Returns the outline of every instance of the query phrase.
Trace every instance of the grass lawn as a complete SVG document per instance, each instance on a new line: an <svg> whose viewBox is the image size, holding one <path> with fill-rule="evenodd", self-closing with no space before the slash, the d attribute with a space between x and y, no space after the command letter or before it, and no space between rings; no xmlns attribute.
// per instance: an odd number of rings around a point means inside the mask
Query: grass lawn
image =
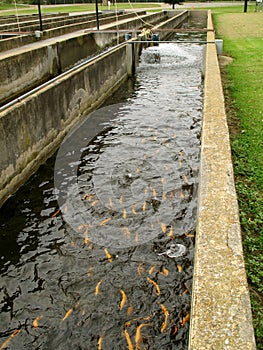
<svg viewBox="0 0 263 350"><path fill-rule="evenodd" d="M233 60L224 70L222 75L226 98L231 140L231 144L237 193L239 204L241 225L242 229L244 254L252 305L253 319L257 345L257 349L263 350L263 227L263 88L262 84L263 78L263 28L262 24L263 18L263 13L254 13L253 9L247 13L237 13L236 8L232 8L232 12L224 13L222 9L216 9L213 13L217 36L224 39L224 53L231 56Z"/></svg>
<svg viewBox="0 0 263 350"><path fill-rule="evenodd" d="M95 3L91 4L92 3L81 4L65 6L58 6L54 5L46 6L41 6L41 13L49 13L53 12L55 13L64 12L68 13L69 12L76 12L95 11ZM132 9L132 7L137 9L142 8L152 8L161 9L161 5L157 3L131 3L131 5L126 3L118 3L116 8L115 5L111 5L110 9L112 10L119 9L117 10L128 9ZM16 14L14 3L10 4L0 4L0 10L6 10L10 9L10 11L0 12L0 15L5 15ZM22 9L20 8L26 6L17 6L19 9L19 14L31 14L38 13L37 5L32 6ZM99 4L99 10L108 10L108 6L103 6Z"/></svg>
<svg viewBox="0 0 263 350"><path fill-rule="evenodd" d="M6 4L0 3L0 11L4 10L15 9L15 5L13 4ZM23 8L26 6L22 6L18 4L17 4L17 8Z"/></svg>

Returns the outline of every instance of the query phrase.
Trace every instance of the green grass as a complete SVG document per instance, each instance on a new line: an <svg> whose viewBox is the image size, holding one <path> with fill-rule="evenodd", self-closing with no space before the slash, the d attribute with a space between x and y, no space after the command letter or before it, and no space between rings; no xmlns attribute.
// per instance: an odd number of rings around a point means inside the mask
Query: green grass
<svg viewBox="0 0 263 350"><path fill-rule="evenodd" d="M243 4L239 6L234 6L214 7L210 8L212 10L213 16L214 14L227 13L243 13L244 11L244 6ZM254 5L248 5L247 8L247 12L254 12ZM208 10L209 8L209 7L207 8Z"/></svg>
<svg viewBox="0 0 263 350"><path fill-rule="evenodd" d="M56 6L56 5L45 7L41 5L41 13L48 13L52 12L56 13L63 12L78 12L91 11L95 11L95 4L86 3L88 4L61 6ZM156 3L132 3L132 6L137 9L140 8L152 8L161 9L160 4ZM10 11L0 12L0 15L7 15L16 14L16 12L14 4L6 4L4 5L0 5L0 10L6 10L10 9ZM19 14L32 14L37 13L37 6L30 8L29 7L22 10L20 8L25 6L20 6ZM117 7L111 5L110 9L114 11L116 7L118 10L127 9L133 8L127 3L117 3ZM108 6L103 6L99 4L99 10L108 10Z"/></svg>
<svg viewBox="0 0 263 350"><path fill-rule="evenodd" d="M252 22L246 23L246 13L242 18L241 24L244 32L242 37L238 37L226 35L226 22L222 16L223 12L218 11L213 14L217 32L224 40L224 50L227 55L231 55L235 60L226 67L227 81L224 85L227 92L231 97L231 114L235 116L234 121L236 125L230 127L232 152L237 194L238 198L243 239L243 245L246 268L251 298L254 328L257 344L257 349L263 350L263 234L263 90L262 86L263 76L263 42L262 37L257 37L251 28Z"/></svg>
<svg viewBox="0 0 263 350"><path fill-rule="evenodd" d="M15 8L14 4L4 4L0 3L0 11L5 10L9 10L10 8L14 9ZM26 6L22 6L17 4L17 8L22 8Z"/></svg>

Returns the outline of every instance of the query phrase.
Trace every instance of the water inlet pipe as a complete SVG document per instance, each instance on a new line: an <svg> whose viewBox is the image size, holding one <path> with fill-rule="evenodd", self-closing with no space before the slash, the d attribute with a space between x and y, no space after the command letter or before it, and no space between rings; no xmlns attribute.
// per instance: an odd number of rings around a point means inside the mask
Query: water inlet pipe
<svg viewBox="0 0 263 350"><path fill-rule="evenodd" d="M40 85L17 98L0 107L0 113L4 111L6 109L21 101L37 92L60 79L68 74L73 72L93 61L114 50L119 47L126 45L126 43L121 43L109 49L108 50L103 52L84 61L64 72L57 76Z"/></svg>
<svg viewBox="0 0 263 350"><path fill-rule="evenodd" d="M196 40L190 41L178 41L160 40L141 40L137 41L128 41L129 44L140 43L149 43L153 42L154 43L180 43L184 44L185 43L189 43L208 44L214 44L217 42L215 41L194 41Z"/></svg>
<svg viewBox="0 0 263 350"><path fill-rule="evenodd" d="M215 42L217 51L217 55L222 55L223 49L223 40L221 39L215 39Z"/></svg>

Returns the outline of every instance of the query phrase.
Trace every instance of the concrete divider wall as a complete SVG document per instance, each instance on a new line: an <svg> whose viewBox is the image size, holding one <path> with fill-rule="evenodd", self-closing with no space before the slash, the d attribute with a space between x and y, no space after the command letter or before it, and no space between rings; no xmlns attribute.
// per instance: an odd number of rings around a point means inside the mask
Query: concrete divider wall
<svg viewBox="0 0 263 350"><path fill-rule="evenodd" d="M76 28L73 26L77 25L83 28L96 26L96 18L95 14L87 14L85 15L73 16L69 16L65 18L58 19L56 18L47 20L42 22L43 26L43 33L44 37L50 37L50 31L52 36L54 36L55 30L56 28L60 36L68 32L72 32L72 28ZM27 23L25 22L20 25L21 31L34 32L35 30L39 30L39 21L35 20ZM110 14L99 15L100 21L105 23L109 23L116 19L116 15ZM124 14L117 15L120 17L124 16L126 18L134 17L134 14L130 13L123 15ZM6 29L10 31L15 30L15 29L11 29L13 25L11 25ZM18 30L17 25L16 30Z"/></svg>
<svg viewBox="0 0 263 350"><path fill-rule="evenodd" d="M52 44L43 44L33 50L25 50L25 52L11 55L1 55L5 57L0 60L0 78L1 82L0 95L0 104L2 105L13 98L30 89L65 71L82 60L86 59L98 53L102 49L117 43L117 33L107 33L103 34L94 32L95 33L80 34L68 39L59 40ZM132 18L130 21L119 23L118 28L137 28L145 24L139 18ZM151 22L155 22L165 18L165 14L161 12L142 17ZM118 36L119 42L124 41L124 35L123 33ZM116 23L108 28L111 29L116 29Z"/></svg>
<svg viewBox="0 0 263 350"><path fill-rule="evenodd" d="M162 29L163 28L168 29L172 29L177 27L186 20L189 16L189 11L186 10L182 12L174 11L167 11L169 19L166 20L168 21L163 22L159 25L155 26L153 29L154 32L158 32L158 29ZM159 35L160 40L161 40L166 37L167 37L168 32L160 32Z"/></svg>
<svg viewBox="0 0 263 350"><path fill-rule="evenodd" d="M0 95L0 100L1 104L23 92L45 81L58 74L60 69L60 63L58 53L57 44L55 44L40 48L37 50L27 51L18 55L7 57L3 60L0 60L0 78L1 82Z"/></svg>
<svg viewBox="0 0 263 350"><path fill-rule="evenodd" d="M67 26L63 26L56 28L44 31L45 38L53 37L73 32L82 29L95 28L97 24L96 20L92 21L76 24L69 25ZM129 19L132 21L138 20L142 27L144 25L143 21L151 23L155 23L159 18L163 16L163 12L158 12L151 14L147 15L145 11L140 11L137 15L140 17L136 17L135 13L128 13L117 16L117 19L121 27L121 21L127 19L127 25L129 25ZM111 17L101 18L99 20L99 24L100 26L112 23L112 22L116 22L116 15L112 15Z"/></svg>
<svg viewBox="0 0 263 350"><path fill-rule="evenodd" d="M17 30L24 31L30 31L39 30L39 17L35 17L31 19L29 18L22 21L19 18L19 24L16 20L10 23L4 23L0 24L0 31L19 31ZM80 16L73 17L69 17L69 15L62 16L58 17L55 15L52 17L43 17L42 19L42 23L44 28L50 28L51 25L55 26L56 24L59 25L59 23L64 24L62 23L67 24L71 19L72 23L73 23L78 20L79 21ZM95 14L91 15L87 15L86 14L87 18L94 18Z"/></svg>
<svg viewBox="0 0 263 350"><path fill-rule="evenodd" d="M105 34L102 39L100 34L89 33L81 35L41 47L41 46L33 50L27 50L22 53L10 56L6 55L6 58L0 60L0 78L1 82L0 95L0 104L2 105L13 98L30 89L65 71L82 60L86 59L96 54L100 50L116 43L117 39L116 34ZM120 37L120 41L124 41L124 33Z"/></svg>
<svg viewBox="0 0 263 350"><path fill-rule="evenodd" d="M26 34L22 34L24 35L15 36L11 38L7 38L3 39L0 40L0 52L6 51L26 45L36 41L35 36Z"/></svg>
<svg viewBox="0 0 263 350"><path fill-rule="evenodd" d="M251 308L243 257L241 235L230 148L229 135L224 104L224 99L215 43L208 43L206 53L206 60L203 121L201 149L201 161L199 187L198 210L193 287L189 342L189 350L256 350L252 323ZM213 42L216 36L212 31L207 34L208 41ZM208 22L208 29L213 29L211 15L209 11Z"/></svg>
<svg viewBox="0 0 263 350"><path fill-rule="evenodd" d="M69 130L82 116L101 104L106 97L112 93L127 76L126 57L126 48L124 44L105 55L69 74L57 79L52 85L41 90L1 112L0 117L0 167L1 171L0 180L0 206L38 167L42 162L46 160L63 139Z"/></svg>
<svg viewBox="0 0 263 350"><path fill-rule="evenodd" d="M39 16L36 12L36 14L28 15L17 15L19 16L14 15L0 16L0 24L17 23L17 20L21 21L34 20L39 20ZM47 19L45 18L60 17L69 16L69 13L65 13L59 12L61 13L42 13L41 15L43 20Z"/></svg>
<svg viewBox="0 0 263 350"><path fill-rule="evenodd" d="M73 24L65 26L61 26L57 28L48 29L43 31L43 38L51 38L57 36L66 34L83 29L96 27L96 19L90 20L90 15L86 15L87 19L83 21L83 20ZM29 34L31 35L26 35L13 37L0 40L0 52L6 51L26 45L32 43L36 42L35 35ZM107 13L100 15L100 24L106 24L116 20L116 16ZM135 16L132 12L128 14L126 14L126 18L131 18ZM145 11L141 11L140 14L145 14Z"/></svg>
<svg viewBox="0 0 263 350"><path fill-rule="evenodd" d="M60 76L53 80L51 85L47 84L26 97L17 100L9 106L2 107L0 117L0 165L1 172L0 177L0 206L37 168L55 149L69 130L82 116L98 106L107 96L111 94L128 75L129 65L134 65L139 56L141 45L136 44L131 57L127 51L129 44L123 43L90 62L77 67L73 70Z"/></svg>

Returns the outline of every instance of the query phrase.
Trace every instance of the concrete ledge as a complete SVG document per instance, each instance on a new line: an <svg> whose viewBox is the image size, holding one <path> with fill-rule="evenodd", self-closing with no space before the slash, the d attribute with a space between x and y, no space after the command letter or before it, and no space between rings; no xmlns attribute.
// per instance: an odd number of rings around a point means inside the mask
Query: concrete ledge
<svg viewBox="0 0 263 350"><path fill-rule="evenodd" d="M95 55L104 48L117 44L117 34L115 33L86 33L82 32L73 34L68 37L56 37L47 41L41 41L11 53L10 52L0 53L0 78L1 82L0 95L0 104L2 105L14 98L27 91L67 70L81 61ZM116 24L116 17L107 17L104 22L111 22L107 26L109 29L118 27L119 29L126 28L139 28L144 24L142 20L152 23L158 22L166 17L165 13L160 12L148 15L143 15L141 19L131 14L122 15L123 21ZM124 32L118 38L119 43L124 41ZM60 29L52 29L52 31L61 30Z"/></svg>
<svg viewBox="0 0 263 350"><path fill-rule="evenodd" d="M15 15L8 15L4 16L0 16L0 24L17 23L17 16ZM34 14L27 14L23 15L19 14L18 16L19 22L24 21L37 20L39 21L39 17L38 13ZM62 17L69 16L69 13L65 12L60 12L58 13L42 13L42 18L43 20L54 17Z"/></svg>
<svg viewBox="0 0 263 350"><path fill-rule="evenodd" d="M138 44L131 46L125 42L88 62L82 64L52 80L52 83L41 86L33 91L15 100L11 104L3 106L0 113L0 158L0 207L8 197L19 188L22 183L35 171L42 162L46 160L59 144L70 129L83 115L88 113L100 105L128 76L137 62L142 45ZM148 18L154 22L166 17L164 13L151 14ZM105 40L104 33L90 33L104 46ZM127 26L141 22L139 18L134 21L119 23L119 27ZM174 18L176 26L179 15ZM55 54L50 61L55 61ZM70 54L74 51L71 47Z"/></svg>
<svg viewBox="0 0 263 350"><path fill-rule="evenodd" d="M168 19L160 24L156 26L152 29L154 33L155 32L158 32L158 29L162 29L163 28L168 29L172 29L177 27L186 20L189 16L189 11L186 10L181 12L177 11L170 11L172 12L167 11L168 17ZM161 40L167 37L168 32L160 32L159 35L160 40Z"/></svg>
<svg viewBox="0 0 263 350"><path fill-rule="evenodd" d="M7 198L18 189L47 158L51 155L70 129L84 115L90 112L100 105L127 77L126 54L126 45L123 44L89 63L82 66L73 72L68 73L33 94L18 101L13 105L4 109L0 114L0 188L0 207Z"/></svg>
<svg viewBox="0 0 263 350"><path fill-rule="evenodd" d="M55 23L50 26L44 25L44 30L40 40L57 37L63 35L72 33L76 31L84 30L88 28L92 28L96 27L96 22L95 15L88 14L76 19L70 16L68 20L68 24L62 24ZM0 52L17 48L28 44L35 43L36 41L35 35L31 34L27 35L16 36L11 38L7 38L0 41ZM116 16L109 13L100 15L100 25L103 25L115 22ZM117 17L120 20L127 19L136 17L134 13L126 13L128 14L123 14ZM23 30L30 30L34 31L39 29L39 26L35 27L29 28ZM139 16L147 15L145 11L140 11Z"/></svg>
<svg viewBox="0 0 263 350"><path fill-rule="evenodd" d="M235 190L228 130L219 68L215 44L207 44L203 124L201 154L201 162L198 213L192 304L189 344L189 349L194 350L241 350L256 349L252 324L250 301L244 264L239 220L238 207ZM208 41L213 41L215 37L213 32L208 32ZM210 11L208 17L208 28L213 28Z"/></svg>

